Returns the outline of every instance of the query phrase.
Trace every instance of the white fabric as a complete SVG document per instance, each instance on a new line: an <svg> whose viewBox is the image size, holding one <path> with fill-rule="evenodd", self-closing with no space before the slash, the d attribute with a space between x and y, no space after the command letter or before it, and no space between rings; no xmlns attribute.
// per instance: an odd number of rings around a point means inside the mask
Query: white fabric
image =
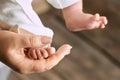
<svg viewBox="0 0 120 80"><path fill-rule="evenodd" d="M3 80L8 80L8 77L11 71L11 69L2 63L0 61L0 79Z"/></svg>
<svg viewBox="0 0 120 80"><path fill-rule="evenodd" d="M43 35L48 36L52 38L53 36L53 31L51 29L44 27L44 26L41 21L37 14L35 13L33 9L31 4L32 0L23 0L25 1L21 0L16 0L20 6L21 6L25 13L28 17L29 19L32 23L33 24L18 24L18 26L33 33L37 35Z"/></svg>
<svg viewBox="0 0 120 80"><path fill-rule="evenodd" d="M20 27L25 29L27 28L25 27L30 28L26 30L30 30L30 33L34 28L34 34L41 35L43 35L51 37L53 36L53 31L50 29L45 27L42 23L37 14L34 12L31 4L32 0L15 0L17 1L13 0L1 0L0 3L0 20L1 20L7 23L8 24L12 25L16 25L16 24ZM39 32L35 32L36 29L36 31L40 30ZM29 25L30 25L30 27L26 26Z"/></svg>
<svg viewBox="0 0 120 80"><path fill-rule="evenodd" d="M47 0L48 2L49 3L54 7L58 9L62 9L67 7L79 1L80 0Z"/></svg>
<svg viewBox="0 0 120 80"><path fill-rule="evenodd" d="M37 24L38 25L43 26L43 25L37 14L36 14L32 8L31 2L33 1L31 0L16 0L18 3L22 8L25 13L33 24Z"/></svg>

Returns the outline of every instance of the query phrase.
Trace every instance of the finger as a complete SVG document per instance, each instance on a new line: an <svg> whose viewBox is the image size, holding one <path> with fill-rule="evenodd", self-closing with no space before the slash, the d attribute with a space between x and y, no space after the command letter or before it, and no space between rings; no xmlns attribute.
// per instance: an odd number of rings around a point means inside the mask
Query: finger
<svg viewBox="0 0 120 80"><path fill-rule="evenodd" d="M66 44L62 46L61 46L54 55L50 56L47 60L46 62L47 68L48 69L50 69L60 62L64 57L64 56L69 54L72 47L70 45Z"/></svg>
<svg viewBox="0 0 120 80"><path fill-rule="evenodd" d="M35 60L37 59L36 50L34 49L32 49L30 53L31 58Z"/></svg>
<svg viewBox="0 0 120 80"><path fill-rule="evenodd" d="M39 60L43 58L42 54L40 49L35 50L38 52L36 52L37 54L37 59L39 59Z"/></svg>
<svg viewBox="0 0 120 80"><path fill-rule="evenodd" d="M42 54L40 50L38 48L37 53L37 59L40 59L38 60L42 59Z"/></svg>
<svg viewBox="0 0 120 80"><path fill-rule="evenodd" d="M45 46L51 43L52 41L53 40L49 37L45 36L40 36L30 35L32 36L28 35L20 35L19 41L18 44L19 42L19 47L23 48L32 47L38 47Z"/></svg>
<svg viewBox="0 0 120 80"><path fill-rule="evenodd" d="M48 58L48 52L44 49L39 50L41 51L42 55L44 58Z"/></svg>
<svg viewBox="0 0 120 80"><path fill-rule="evenodd" d="M51 52L53 55L56 51L57 50L53 47L51 47Z"/></svg>
<svg viewBox="0 0 120 80"><path fill-rule="evenodd" d="M47 51L49 56L53 55L53 53L54 55L56 51L54 47L50 47L46 48Z"/></svg>
<svg viewBox="0 0 120 80"><path fill-rule="evenodd" d="M62 46L61 46L54 55L51 56L46 59L38 60L33 62L34 64L35 65L31 68L31 72L42 72L50 69L60 62L64 57L64 56L69 54L72 47L70 45L66 44Z"/></svg>
<svg viewBox="0 0 120 80"><path fill-rule="evenodd" d="M31 57L31 53L28 53L27 56L29 59L34 59Z"/></svg>

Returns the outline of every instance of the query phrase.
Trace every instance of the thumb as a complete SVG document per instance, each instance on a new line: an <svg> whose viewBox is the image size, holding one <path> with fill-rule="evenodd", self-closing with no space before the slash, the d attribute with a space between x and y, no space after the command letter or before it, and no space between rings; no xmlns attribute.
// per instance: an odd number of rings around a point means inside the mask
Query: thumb
<svg viewBox="0 0 120 80"><path fill-rule="evenodd" d="M47 45L51 43L52 41L53 40L49 37L45 36L31 35L21 35L20 44L21 49L22 48L33 47L39 47Z"/></svg>

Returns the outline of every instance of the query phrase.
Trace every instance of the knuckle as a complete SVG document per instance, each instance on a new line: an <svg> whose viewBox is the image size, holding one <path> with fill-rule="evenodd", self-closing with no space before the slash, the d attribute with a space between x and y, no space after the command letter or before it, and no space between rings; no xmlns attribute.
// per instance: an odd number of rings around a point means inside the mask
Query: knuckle
<svg viewBox="0 0 120 80"><path fill-rule="evenodd" d="M33 37L32 36L28 36L22 35L21 39L20 37L20 42L21 44L19 45L23 45L27 47L29 46L30 48L33 44Z"/></svg>
<svg viewBox="0 0 120 80"><path fill-rule="evenodd" d="M30 40L31 47L32 46L33 46L34 41L35 43L35 39L32 35L29 40Z"/></svg>
<svg viewBox="0 0 120 80"><path fill-rule="evenodd" d="M31 46L35 46L39 45L38 42L40 42L40 41L37 36L31 36L29 40L31 45Z"/></svg>
<svg viewBox="0 0 120 80"><path fill-rule="evenodd" d="M21 43L25 45L31 46L30 41L24 38L23 38Z"/></svg>

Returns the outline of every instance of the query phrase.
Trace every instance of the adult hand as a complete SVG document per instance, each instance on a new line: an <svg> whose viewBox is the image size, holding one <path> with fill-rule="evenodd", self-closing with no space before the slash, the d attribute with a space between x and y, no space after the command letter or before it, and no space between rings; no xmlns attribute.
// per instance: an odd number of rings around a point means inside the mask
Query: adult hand
<svg viewBox="0 0 120 80"><path fill-rule="evenodd" d="M58 62L62 60L62 59L65 55L69 54L71 48L72 47L68 45L64 45L59 48L54 55L51 56L46 59L37 60L33 60L29 58L25 55L24 50L25 48L36 47L41 47L41 46L43 47L51 43L51 39L49 37L43 36L37 36L31 35L33 36L27 35L20 35L13 32L7 31L0 31L0 60L7 65L16 71L22 73L31 73L42 72L50 69L55 66Z"/></svg>

